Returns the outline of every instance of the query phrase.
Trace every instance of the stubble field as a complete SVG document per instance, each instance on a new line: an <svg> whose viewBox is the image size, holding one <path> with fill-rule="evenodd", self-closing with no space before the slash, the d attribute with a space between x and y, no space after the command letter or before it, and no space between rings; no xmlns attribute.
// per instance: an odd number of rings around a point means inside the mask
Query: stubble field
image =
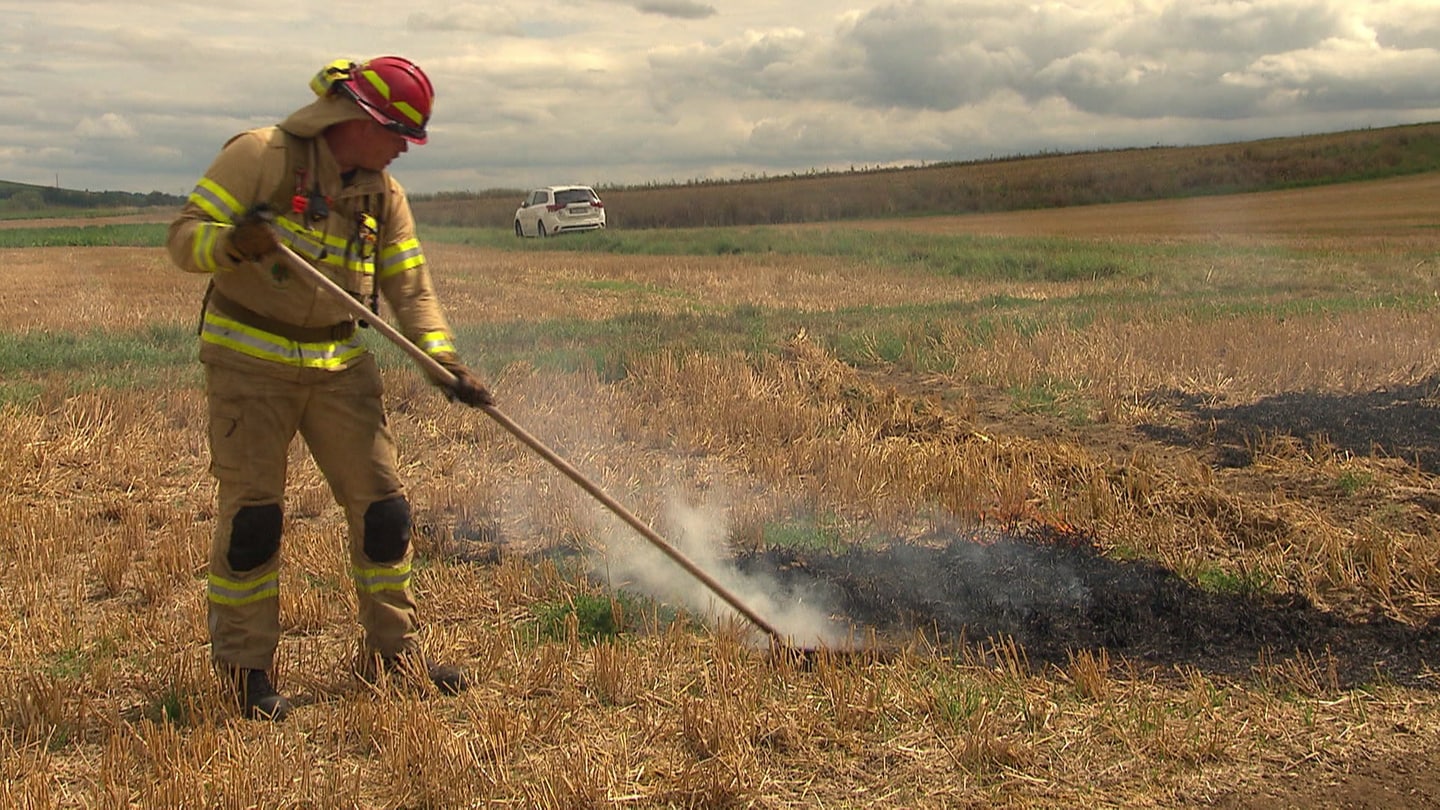
<svg viewBox="0 0 1440 810"><path fill-rule="evenodd" d="M1440 433L1436 247L1440 176L1429 176L1261 195L995 215L793 227L821 246L858 231L926 240L879 258L835 251L640 256L551 249L506 250L427 240L427 253L465 354L491 377L502 408L802 641L825 629L838 653L800 661L769 656L763 638L661 564L582 493L479 414L446 403L397 355L381 348L391 418L416 514L417 582L430 656L466 666L477 685L453 699L359 681L348 669L358 640L336 506L300 443L294 447L286 515L279 684L300 706L281 726L242 721L222 700L207 665L202 571L213 520L200 380L191 340L203 279L180 275L155 248L0 249L4 393L0 424L0 804L25 807L636 807L1437 806L1437 687ZM985 274L909 256L956 241ZM1077 262L1094 273L1049 272Z"/></svg>

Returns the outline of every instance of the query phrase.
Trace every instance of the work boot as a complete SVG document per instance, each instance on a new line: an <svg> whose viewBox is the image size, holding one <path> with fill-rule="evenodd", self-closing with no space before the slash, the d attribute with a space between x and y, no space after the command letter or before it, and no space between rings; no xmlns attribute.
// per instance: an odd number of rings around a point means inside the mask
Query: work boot
<svg viewBox="0 0 1440 810"><path fill-rule="evenodd" d="M274 689L265 670L257 669L235 668L232 675L237 701L245 716L250 719L274 721L283 720L291 710L293 704Z"/></svg>
<svg viewBox="0 0 1440 810"><path fill-rule="evenodd" d="M419 651L401 653L393 657L370 656L370 665L361 668L361 676L368 682L374 683L377 679L374 663L378 658L380 668L388 678L396 678L399 682L415 685L427 681L442 694L454 696L464 691L471 685L462 670L455 666L430 664Z"/></svg>

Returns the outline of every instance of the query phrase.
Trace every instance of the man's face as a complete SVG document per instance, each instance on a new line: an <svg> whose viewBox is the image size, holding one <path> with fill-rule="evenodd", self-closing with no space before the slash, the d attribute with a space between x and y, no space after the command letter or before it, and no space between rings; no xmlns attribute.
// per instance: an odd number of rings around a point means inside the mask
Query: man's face
<svg viewBox="0 0 1440 810"><path fill-rule="evenodd" d="M382 171L396 158L407 151L409 143L403 136L388 130L371 118L348 120L331 128L327 134L331 149L342 168L361 168L373 171Z"/></svg>

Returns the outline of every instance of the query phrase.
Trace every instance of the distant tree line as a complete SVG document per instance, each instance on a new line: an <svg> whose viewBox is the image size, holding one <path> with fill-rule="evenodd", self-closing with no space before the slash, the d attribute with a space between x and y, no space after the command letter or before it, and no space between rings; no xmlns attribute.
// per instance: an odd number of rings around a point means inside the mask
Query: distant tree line
<svg viewBox="0 0 1440 810"><path fill-rule="evenodd" d="M12 212L39 211L57 209L89 209L134 208L158 206L175 207L184 203L185 197L156 191L142 193L119 191L93 191L5 182L0 182L0 210Z"/></svg>
<svg viewBox="0 0 1440 810"><path fill-rule="evenodd" d="M598 186L611 228L699 227L777 224L871 218L990 212L1256 191L1371 179L1440 170L1440 123L1423 124L1205 146L1119 149L933 164L919 167L862 169L845 172L820 172L726 182L700 181L664 186ZM523 191L492 190L484 192L413 196L412 204L420 224L510 228Z"/></svg>

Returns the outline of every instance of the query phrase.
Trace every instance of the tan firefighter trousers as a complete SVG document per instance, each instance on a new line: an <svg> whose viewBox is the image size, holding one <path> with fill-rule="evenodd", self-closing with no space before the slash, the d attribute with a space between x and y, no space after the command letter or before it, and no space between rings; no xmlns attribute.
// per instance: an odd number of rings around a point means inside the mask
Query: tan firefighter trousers
<svg viewBox="0 0 1440 810"><path fill-rule="evenodd" d="M416 606L410 586L409 512L397 473L397 456L381 403L381 381L373 357L367 356L351 368L338 372L302 368L285 380L206 362L211 470L219 485L216 524L209 563L208 620L213 658L217 663L253 669L271 669L280 633L280 541L288 449L298 431L347 517L349 554L367 651L389 657L416 647ZM367 555L367 521L374 541L378 526L390 526L382 561ZM391 507L392 520L375 520L376 506Z"/></svg>

